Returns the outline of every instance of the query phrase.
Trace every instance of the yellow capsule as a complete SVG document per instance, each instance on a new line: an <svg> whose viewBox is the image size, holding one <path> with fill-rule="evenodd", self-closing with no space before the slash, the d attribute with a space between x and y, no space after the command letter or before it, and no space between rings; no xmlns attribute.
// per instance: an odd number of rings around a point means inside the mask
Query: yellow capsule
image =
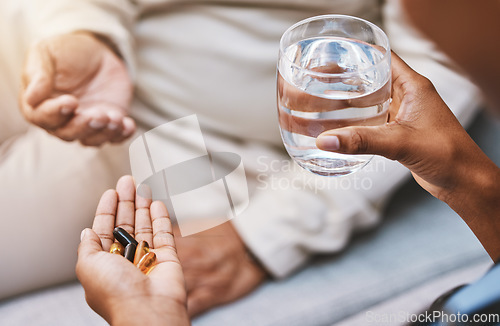
<svg viewBox="0 0 500 326"><path fill-rule="evenodd" d="M149 246L147 242L145 241L141 241L138 245L136 249L133 263L137 266L142 257L146 254L149 253Z"/></svg>
<svg viewBox="0 0 500 326"><path fill-rule="evenodd" d="M122 255L123 257L124 252L124 248L119 242L115 242L111 245L110 249L110 253Z"/></svg>
<svg viewBox="0 0 500 326"><path fill-rule="evenodd" d="M151 252L149 252L143 256L137 265L140 271L147 275L154 267L156 263L156 257L155 253Z"/></svg>

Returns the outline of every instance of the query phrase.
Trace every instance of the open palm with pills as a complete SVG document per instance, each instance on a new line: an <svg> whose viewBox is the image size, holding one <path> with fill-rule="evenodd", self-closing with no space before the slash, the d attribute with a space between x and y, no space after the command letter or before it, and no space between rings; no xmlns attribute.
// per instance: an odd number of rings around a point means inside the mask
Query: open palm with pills
<svg viewBox="0 0 500 326"><path fill-rule="evenodd" d="M112 324L121 325L136 325L140 324L155 325L189 325L186 306L187 297L181 265L177 256L172 227L166 207L163 203L139 196L136 192L133 177L125 176L119 180L115 190L108 190L102 196L98 206L92 229L85 229L82 233L82 240L78 250L77 275L85 291L86 299L90 307ZM132 263L124 257L109 252L114 240L113 231L117 227L123 228L139 242L146 241L157 258L156 265L147 275L143 273Z"/></svg>

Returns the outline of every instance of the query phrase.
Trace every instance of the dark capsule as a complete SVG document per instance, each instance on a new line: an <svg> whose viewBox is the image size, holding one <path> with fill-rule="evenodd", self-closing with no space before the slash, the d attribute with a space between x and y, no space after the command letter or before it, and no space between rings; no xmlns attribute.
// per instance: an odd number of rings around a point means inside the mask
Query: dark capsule
<svg viewBox="0 0 500 326"><path fill-rule="evenodd" d="M126 231L122 228L121 227L117 227L113 230L113 234L116 240L121 243L124 247L127 247L127 245L133 243L136 247L138 244L138 242Z"/></svg>
<svg viewBox="0 0 500 326"><path fill-rule="evenodd" d="M136 249L137 247L134 243L130 243L125 247L124 256L124 257L133 263Z"/></svg>

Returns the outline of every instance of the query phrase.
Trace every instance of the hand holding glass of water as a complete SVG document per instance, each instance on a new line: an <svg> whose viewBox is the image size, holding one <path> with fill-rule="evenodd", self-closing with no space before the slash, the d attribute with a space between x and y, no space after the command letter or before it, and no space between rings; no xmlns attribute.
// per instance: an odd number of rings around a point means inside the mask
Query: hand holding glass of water
<svg viewBox="0 0 500 326"><path fill-rule="evenodd" d="M346 155L319 150L315 144L316 137L324 131L354 125L378 125L387 123L391 91L391 53L388 38L379 27L363 19L341 15L325 15L307 19L297 23L288 29L281 38L278 65L277 89L279 122L282 138L288 153L301 167L316 174L327 176L337 176L350 174L360 169L368 163L373 156L369 155Z"/></svg>

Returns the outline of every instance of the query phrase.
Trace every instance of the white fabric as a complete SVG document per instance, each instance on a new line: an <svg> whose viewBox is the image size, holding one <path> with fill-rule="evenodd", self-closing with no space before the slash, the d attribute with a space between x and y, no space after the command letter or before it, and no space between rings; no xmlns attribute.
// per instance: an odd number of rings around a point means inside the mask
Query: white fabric
<svg viewBox="0 0 500 326"><path fill-rule="evenodd" d="M275 71L279 38L286 28L301 19L318 14L339 13L360 16L379 23L379 1L356 0L298 0L240 1L82 0L25 0L29 2L30 40L77 30L89 30L106 36L119 48L134 76L137 96L132 115L143 128L150 129L172 119L196 113L201 123L209 151L232 151L243 157L251 194L249 209L232 221L246 244L275 277L285 277L301 265L313 254L342 250L354 230L372 226L379 220L383 204L396 186L410 175L405 168L396 163L377 157L364 171L341 179L327 179L313 176L291 165L282 148L275 108ZM455 72L445 58L434 59L434 49L405 23L397 3L390 0L384 13L384 22L393 48L421 73L430 78L455 113L466 123L476 105L476 89L464 78Z"/></svg>

